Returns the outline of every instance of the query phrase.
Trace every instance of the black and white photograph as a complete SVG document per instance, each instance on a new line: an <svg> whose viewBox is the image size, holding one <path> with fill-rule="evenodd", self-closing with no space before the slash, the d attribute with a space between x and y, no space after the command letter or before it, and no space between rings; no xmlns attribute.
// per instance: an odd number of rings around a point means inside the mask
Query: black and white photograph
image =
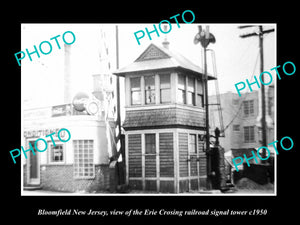
<svg viewBox="0 0 300 225"><path fill-rule="evenodd" d="M3 21L9 21L9 32L5 33L3 86L3 108L4 130L2 194L6 199L3 215L11 219L19 217L31 224L53 223L138 224L238 224L243 223L270 224L284 217L294 221L299 207L292 203L297 200L297 173L298 169L297 136L297 55L298 44L296 30L297 13L293 13L293 6L283 2L280 7L257 5L253 2L242 2L238 5L226 2L226 8L216 2L198 2L194 7L160 4L151 9L149 2L129 4L125 8L116 2L114 7L104 6L103 2L86 7L82 4L80 12L71 7L58 7L50 13L46 13L46 8L40 7L40 11L19 13L21 7Z"/></svg>
<svg viewBox="0 0 300 225"><path fill-rule="evenodd" d="M18 59L22 65L22 98L23 126L22 145L24 154L20 155L22 163L22 195L46 194L68 195L73 194L135 194L231 195L276 195L276 189L276 154L273 146L257 150L276 140L274 131L276 107L275 101L276 71L269 70L276 65L276 24L176 24L168 22L156 24L22 24L22 49L26 49L23 59ZM252 33L251 37L245 39L245 33ZM32 47L33 39L40 43ZM267 67L265 76L254 75L264 72Z"/></svg>

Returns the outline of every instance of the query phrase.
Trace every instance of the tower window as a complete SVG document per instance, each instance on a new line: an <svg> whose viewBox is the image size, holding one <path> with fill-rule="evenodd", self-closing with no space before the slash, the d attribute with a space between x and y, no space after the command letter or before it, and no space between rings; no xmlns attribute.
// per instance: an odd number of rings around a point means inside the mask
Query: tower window
<svg viewBox="0 0 300 225"><path fill-rule="evenodd" d="M200 79L197 79L197 104L196 102L197 106L204 107L203 94L203 88L202 83Z"/></svg>
<svg viewBox="0 0 300 225"><path fill-rule="evenodd" d="M140 77L134 77L136 78L132 78L130 79L131 91L131 101L132 105L140 105L141 103L141 81Z"/></svg>
<svg viewBox="0 0 300 225"><path fill-rule="evenodd" d="M155 76L146 76L144 77L145 81L145 103L148 104L155 104Z"/></svg>
<svg viewBox="0 0 300 225"><path fill-rule="evenodd" d="M195 105L195 81L194 77L188 77L188 82L187 97L187 104L191 105Z"/></svg>
<svg viewBox="0 0 300 225"><path fill-rule="evenodd" d="M186 77L184 75L180 74L178 76L178 94L177 98L179 103L187 104L186 103Z"/></svg>
<svg viewBox="0 0 300 225"><path fill-rule="evenodd" d="M171 102L171 87L170 78L170 74L161 74L160 77L160 102L163 103L167 103Z"/></svg>

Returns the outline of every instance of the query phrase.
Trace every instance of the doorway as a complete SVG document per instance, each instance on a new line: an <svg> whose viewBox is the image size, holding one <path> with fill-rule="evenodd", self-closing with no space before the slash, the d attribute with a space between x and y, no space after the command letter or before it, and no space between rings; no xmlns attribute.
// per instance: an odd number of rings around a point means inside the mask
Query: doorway
<svg viewBox="0 0 300 225"><path fill-rule="evenodd" d="M27 153L27 163L28 167L27 171L28 177L28 184L33 185L39 185L40 183L40 170L39 155L35 148L34 143L34 141L30 141L27 143L31 144L31 145L35 152L35 155L33 155L32 151L25 152ZM29 150L29 145L28 148Z"/></svg>

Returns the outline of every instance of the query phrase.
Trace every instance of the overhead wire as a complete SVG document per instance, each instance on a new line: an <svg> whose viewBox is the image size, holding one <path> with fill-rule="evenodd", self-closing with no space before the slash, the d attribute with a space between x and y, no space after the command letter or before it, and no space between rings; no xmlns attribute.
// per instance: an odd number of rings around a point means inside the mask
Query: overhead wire
<svg viewBox="0 0 300 225"><path fill-rule="evenodd" d="M225 133L225 131L233 122L237 117L239 114L242 108L243 104L243 102L247 97L249 93L249 89L244 95L242 100L241 101L240 105L236 113L232 119L228 124L228 125L225 126L224 131ZM250 81L252 81L254 76L254 72L256 68L259 56L259 51L257 51L257 55L255 63L252 74Z"/></svg>
<svg viewBox="0 0 300 225"><path fill-rule="evenodd" d="M217 103L217 107L219 118L220 128L221 134L222 132L224 137L225 136L224 129L223 118L221 106L221 102L219 90L218 79L216 79L215 80L216 97ZM213 73L215 76L217 78L217 72L216 61L215 52L211 49L207 49L210 50L212 59L213 69Z"/></svg>

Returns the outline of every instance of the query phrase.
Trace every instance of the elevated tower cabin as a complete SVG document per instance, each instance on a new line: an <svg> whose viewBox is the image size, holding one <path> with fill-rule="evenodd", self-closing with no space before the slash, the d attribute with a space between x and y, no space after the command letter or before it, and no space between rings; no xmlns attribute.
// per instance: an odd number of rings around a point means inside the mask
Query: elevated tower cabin
<svg viewBox="0 0 300 225"><path fill-rule="evenodd" d="M162 47L151 44L145 50L133 63L120 69L113 74L125 77L125 85L126 117L123 126L125 131L126 155L126 181L132 189L159 192L179 193L194 190L201 190L206 189L207 175L207 160L205 150L205 117L203 81L203 70L181 55L168 50L168 42L164 42ZM208 75L208 80L215 79Z"/></svg>

